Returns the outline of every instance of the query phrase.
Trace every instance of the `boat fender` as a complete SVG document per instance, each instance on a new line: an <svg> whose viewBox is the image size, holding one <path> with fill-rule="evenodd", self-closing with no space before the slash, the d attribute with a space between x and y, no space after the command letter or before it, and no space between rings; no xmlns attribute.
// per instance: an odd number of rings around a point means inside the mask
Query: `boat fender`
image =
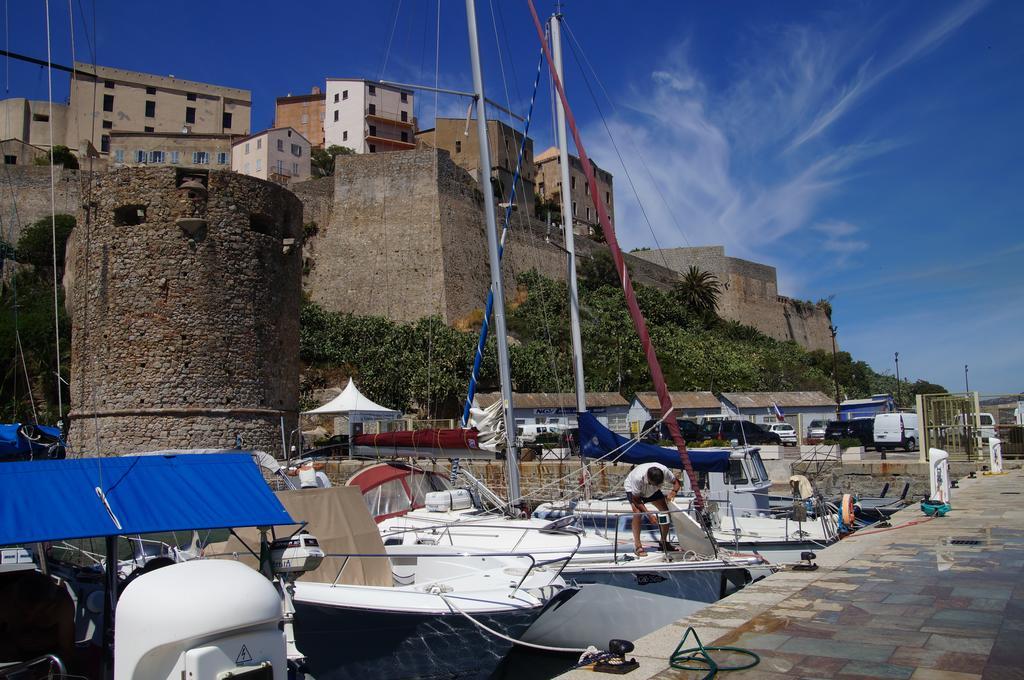
<svg viewBox="0 0 1024 680"><path fill-rule="evenodd" d="M844 524L848 527L852 527L855 519L855 514L853 496L850 494L843 494L841 505L842 519Z"/></svg>

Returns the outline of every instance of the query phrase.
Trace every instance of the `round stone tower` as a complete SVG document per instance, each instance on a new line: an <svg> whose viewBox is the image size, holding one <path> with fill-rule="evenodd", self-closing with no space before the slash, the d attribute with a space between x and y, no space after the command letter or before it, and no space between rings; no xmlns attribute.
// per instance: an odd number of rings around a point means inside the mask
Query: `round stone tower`
<svg viewBox="0 0 1024 680"><path fill-rule="evenodd" d="M298 406L302 204L293 194L278 185L233 172L166 167L121 169L95 178L68 244L65 285L72 324L70 442L74 451L104 455L163 449L241 447L281 454L283 426L286 435L296 426Z"/></svg>

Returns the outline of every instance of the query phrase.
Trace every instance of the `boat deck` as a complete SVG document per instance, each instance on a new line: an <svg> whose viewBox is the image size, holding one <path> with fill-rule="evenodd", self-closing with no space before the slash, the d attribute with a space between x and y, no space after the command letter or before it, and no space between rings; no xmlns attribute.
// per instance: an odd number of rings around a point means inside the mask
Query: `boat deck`
<svg viewBox="0 0 1024 680"><path fill-rule="evenodd" d="M638 640L634 655L642 665L629 678L690 679L704 675L669 668L669 659L688 626L694 626L705 645L739 646L757 652L761 663L750 670L728 673L728 677L775 679L790 678L952 680L1024 678L1024 522L1024 471L1017 469L1005 475L962 480L952 494L952 511L944 518L927 519L916 504L894 515L891 529L866 529L817 554L817 572L779 572L693 615ZM563 678L594 678L590 669L567 673ZM740 661L737 657L719 652L714 655L722 664Z"/></svg>

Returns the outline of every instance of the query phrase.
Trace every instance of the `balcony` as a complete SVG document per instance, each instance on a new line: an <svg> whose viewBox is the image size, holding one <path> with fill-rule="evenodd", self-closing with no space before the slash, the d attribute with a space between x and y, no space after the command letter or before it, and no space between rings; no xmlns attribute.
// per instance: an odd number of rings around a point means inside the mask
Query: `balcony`
<svg viewBox="0 0 1024 680"><path fill-rule="evenodd" d="M365 118L369 121L375 121L386 124L395 125L401 127L406 127L413 130L415 127L414 119L407 121L402 121L396 117L395 119L388 116L379 114L371 114L367 113Z"/></svg>
<svg viewBox="0 0 1024 680"><path fill-rule="evenodd" d="M404 149L414 149L416 146L415 142L409 141L409 142L389 137L384 137L377 135L366 135L366 142L377 144L389 144Z"/></svg>

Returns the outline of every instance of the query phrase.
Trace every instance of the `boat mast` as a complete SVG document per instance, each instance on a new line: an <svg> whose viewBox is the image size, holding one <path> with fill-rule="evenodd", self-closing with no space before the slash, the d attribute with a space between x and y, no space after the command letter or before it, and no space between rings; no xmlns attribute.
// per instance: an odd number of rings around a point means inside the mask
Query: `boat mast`
<svg viewBox="0 0 1024 680"><path fill-rule="evenodd" d="M498 356L498 364L506 434L506 469L509 506L514 508L518 505L521 498L516 439L516 427L513 407L504 301L504 292L498 241L493 188L490 179L491 161L485 107L485 97L480 59L475 8L475 0L466 0L466 8L471 64L477 113L478 138L480 151L479 182L483 194L492 292L494 300L493 310Z"/></svg>
<svg viewBox="0 0 1024 680"><path fill-rule="evenodd" d="M586 411L584 366L583 368L582 348L573 225L570 170L565 115L563 104L560 98L557 102L557 139L559 151L559 164L561 179L561 210L564 244L568 261L568 277L570 326L577 411L581 413ZM560 24L562 15L560 5L550 20L550 27L555 68L559 78L564 85Z"/></svg>
<svg viewBox="0 0 1024 680"><path fill-rule="evenodd" d="M629 313L644 351L665 421L672 439L679 453L682 465L686 472L694 492L694 507L702 513L705 507L704 500L673 410L671 398L641 310L638 303L627 268L605 205L599 200L598 191L594 170L581 140L577 126L545 39L542 25L532 0L527 1L538 37L544 51L559 99L565 110L565 119L572 132L583 170L591 191L591 196L621 282Z"/></svg>

